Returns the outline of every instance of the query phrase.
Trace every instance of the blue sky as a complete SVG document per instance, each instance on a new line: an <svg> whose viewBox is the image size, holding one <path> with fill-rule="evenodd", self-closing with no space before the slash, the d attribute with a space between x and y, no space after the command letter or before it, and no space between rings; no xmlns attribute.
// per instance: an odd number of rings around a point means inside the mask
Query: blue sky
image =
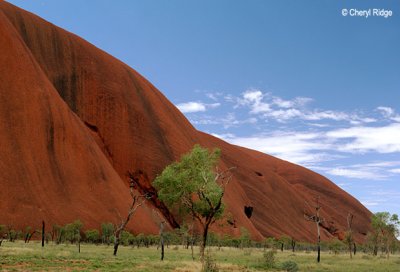
<svg viewBox="0 0 400 272"><path fill-rule="evenodd" d="M14 1L9 1L42 17L80 36L128 64L146 77L174 103L198 129L215 135L229 142L259 150L307 167L324 175L357 198L372 211L400 212L400 8L398 1L315 1L266 1L260 0L244 1L157 1L153 0L141 1ZM368 18L357 16L342 16L342 9L368 10L374 8L390 10L394 13L388 18L373 16Z"/></svg>

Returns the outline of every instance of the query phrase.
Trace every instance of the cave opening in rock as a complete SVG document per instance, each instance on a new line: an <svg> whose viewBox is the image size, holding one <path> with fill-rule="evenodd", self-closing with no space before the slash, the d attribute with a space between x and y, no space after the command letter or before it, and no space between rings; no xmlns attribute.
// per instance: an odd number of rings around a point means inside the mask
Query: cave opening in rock
<svg viewBox="0 0 400 272"><path fill-rule="evenodd" d="M252 215L253 211L253 207L251 206L244 206L244 212L246 216L250 219Z"/></svg>

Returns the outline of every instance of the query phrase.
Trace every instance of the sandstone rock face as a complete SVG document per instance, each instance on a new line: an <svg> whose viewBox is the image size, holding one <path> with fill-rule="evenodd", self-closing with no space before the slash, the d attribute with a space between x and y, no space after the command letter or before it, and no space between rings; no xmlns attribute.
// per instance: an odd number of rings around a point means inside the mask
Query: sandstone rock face
<svg viewBox="0 0 400 272"><path fill-rule="evenodd" d="M230 214L230 224L217 224L216 229L236 235L240 233L240 227L246 227L256 239L271 236L289 235L298 240L315 240L315 224L304 220L305 201L312 204L316 196L320 197L324 220L322 235L323 239L342 235L346 228L346 216L349 211L355 215L353 226L357 240L361 241L368 230L370 212L354 198L322 176L304 168L262 153L229 144L221 140L196 130L164 95L133 69L82 39L32 14L5 2L0 2L0 207L1 213L0 224L13 225L16 229L28 226L38 227L41 221L62 224L79 219L88 227L98 227L103 222L117 222L126 212L130 200L127 176L128 171L136 173L140 183L139 191L153 191L151 181L169 164L188 151L197 143L210 148L219 147L222 151L221 167L236 167L233 180L229 185L224 199ZM158 214L164 216L173 228L180 222L155 198L139 210L128 227L135 232L157 233ZM252 207L251 215L245 213L245 206Z"/></svg>

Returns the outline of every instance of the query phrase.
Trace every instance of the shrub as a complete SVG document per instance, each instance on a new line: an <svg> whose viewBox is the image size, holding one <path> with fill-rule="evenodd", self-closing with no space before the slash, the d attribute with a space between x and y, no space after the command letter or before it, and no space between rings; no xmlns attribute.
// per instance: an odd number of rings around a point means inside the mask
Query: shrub
<svg viewBox="0 0 400 272"><path fill-rule="evenodd" d="M121 244L126 245L124 246L133 245L133 243L135 239L135 237L128 231L124 231L126 230L122 231L120 239L121 240Z"/></svg>
<svg viewBox="0 0 400 272"><path fill-rule="evenodd" d="M275 260L276 250L269 250L264 252L264 256L263 263L264 267L269 268L273 268L275 265Z"/></svg>
<svg viewBox="0 0 400 272"><path fill-rule="evenodd" d="M97 229L93 229L91 230L87 230L85 233L86 241L90 243L97 243L99 240L100 234L99 236L99 231Z"/></svg>
<svg viewBox="0 0 400 272"><path fill-rule="evenodd" d="M205 257L203 269L202 271L205 272L218 272L219 270L217 265L215 259L213 259L209 252L208 253Z"/></svg>
<svg viewBox="0 0 400 272"><path fill-rule="evenodd" d="M113 235L114 231L114 225L111 223L102 223L101 226L101 228L102 242L108 245L112 242Z"/></svg>
<svg viewBox="0 0 400 272"><path fill-rule="evenodd" d="M297 263L293 261L289 260L290 261L286 261L281 264L281 269L285 270L283 271L292 272L297 272L299 269Z"/></svg>
<svg viewBox="0 0 400 272"><path fill-rule="evenodd" d="M80 240L80 233L83 226L83 223L79 220L77 220L72 223L66 224L64 227L66 240L70 242L71 243L75 243L75 242Z"/></svg>

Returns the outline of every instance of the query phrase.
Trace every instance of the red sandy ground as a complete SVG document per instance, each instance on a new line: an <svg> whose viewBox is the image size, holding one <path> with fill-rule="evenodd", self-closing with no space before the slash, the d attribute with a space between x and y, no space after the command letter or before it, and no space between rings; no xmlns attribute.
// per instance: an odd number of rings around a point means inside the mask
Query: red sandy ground
<svg viewBox="0 0 400 272"><path fill-rule="evenodd" d="M229 144L221 140L196 130L180 112L149 82L130 67L77 36L53 25L34 15L5 2L0 2L0 219L0 223L22 228L28 225L39 228L41 221L62 224L78 219L82 220L86 227L99 227L100 223L108 221L115 222L118 218L118 211L124 217L130 200L126 172L141 172L139 177L142 190L152 190L151 182L164 167L192 148L195 142L210 148L217 147L222 150L221 167L237 167L224 199L236 226L228 225L216 228L225 233L239 234L239 227L246 227L257 240L267 236L291 235L298 240L315 240L315 224L304 220L305 200L312 204L315 196L319 195L324 219L322 238L327 239L333 236L342 236L347 224L346 217L349 211L355 215L353 228L358 241L362 241L369 228L370 212L354 198L324 177L307 169L262 153ZM156 210L160 211L171 224L175 224L173 217L160 201L155 200L139 210L128 227L135 232L158 233ZM244 205L254 207L253 216L249 220L244 213Z"/></svg>

